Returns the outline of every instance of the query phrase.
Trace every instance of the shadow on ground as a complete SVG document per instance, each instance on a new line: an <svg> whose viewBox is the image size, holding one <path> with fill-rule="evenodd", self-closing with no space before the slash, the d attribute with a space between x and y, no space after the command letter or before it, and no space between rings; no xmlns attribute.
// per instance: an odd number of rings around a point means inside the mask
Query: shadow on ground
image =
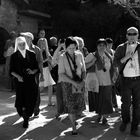
<svg viewBox="0 0 140 140"><path fill-rule="evenodd" d="M14 103L15 97L14 93L1 93L0 91L0 140L53 140L62 140L60 139L69 140L139 140L139 138L133 137L129 134L130 125L128 128L125 133L123 133L119 132L120 118L120 113L114 113L110 116L107 118L109 122L109 125L103 125L96 122L97 116L95 113L90 113L87 111L84 112L85 116L77 119L78 124L77 126L79 134L76 136L72 136L71 133L71 126L67 114L65 114L61 115L59 119L55 119L56 110L56 106L47 106L47 102L48 96L47 98L46 94L42 94L41 99L41 104L40 108L41 108L40 114L38 117L34 117L30 118L29 127L30 128L26 129L22 128L23 119L18 116L14 107Z"/></svg>

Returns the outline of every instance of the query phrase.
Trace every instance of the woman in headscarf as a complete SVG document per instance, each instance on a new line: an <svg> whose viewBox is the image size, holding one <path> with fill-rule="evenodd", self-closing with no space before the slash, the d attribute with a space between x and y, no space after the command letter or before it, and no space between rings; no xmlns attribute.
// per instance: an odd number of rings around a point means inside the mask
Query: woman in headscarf
<svg viewBox="0 0 140 140"><path fill-rule="evenodd" d="M15 50L14 55L13 53L11 57L10 68L10 72L13 77L14 75L16 87L16 97L15 106L19 115L19 116L23 117L24 120L23 125L24 128L27 128L28 126L29 117L31 117L34 111L36 101L37 97L38 87L36 83L35 76L39 71L38 65L35 54L34 52L30 51L28 46L24 37L17 37L15 43Z"/></svg>

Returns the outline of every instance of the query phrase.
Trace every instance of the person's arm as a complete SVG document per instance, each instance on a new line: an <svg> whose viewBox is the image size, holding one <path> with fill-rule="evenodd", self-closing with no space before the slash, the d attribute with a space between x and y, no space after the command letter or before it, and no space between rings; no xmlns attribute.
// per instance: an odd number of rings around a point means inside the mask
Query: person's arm
<svg viewBox="0 0 140 140"><path fill-rule="evenodd" d="M61 49L64 45L64 42L63 44L61 43L62 44L58 43L58 46L54 53L53 57L52 58L52 66L54 66L58 64L58 60L61 53L61 51L60 53Z"/></svg>
<svg viewBox="0 0 140 140"><path fill-rule="evenodd" d="M82 78L84 82L86 78L86 67L84 57L82 53L81 56L81 60L83 65L82 66Z"/></svg>
<svg viewBox="0 0 140 140"><path fill-rule="evenodd" d="M94 64L96 60L96 59L93 54L94 53L90 53L86 56L85 61L85 63L86 69L90 68L93 64L94 66Z"/></svg>
<svg viewBox="0 0 140 140"><path fill-rule="evenodd" d="M19 82L23 82L23 78L18 74L14 72L11 72L11 75L15 77L15 79L16 77Z"/></svg>

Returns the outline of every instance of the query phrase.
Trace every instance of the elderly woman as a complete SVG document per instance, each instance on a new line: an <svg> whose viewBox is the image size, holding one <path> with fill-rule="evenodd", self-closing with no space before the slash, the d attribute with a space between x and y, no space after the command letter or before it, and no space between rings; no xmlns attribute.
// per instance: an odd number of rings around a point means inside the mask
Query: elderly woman
<svg viewBox="0 0 140 140"><path fill-rule="evenodd" d="M76 114L84 110L85 108L85 106L83 98L85 82L85 77L86 73L84 59L82 53L78 51L76 51L77 43L75 39L72 38L74 37L67 37L65 43L66 51L62 54L60 55L59 62L59 67L58 71L59 75L59 80L63 82L62 91L63 89L64 103L64 111L69 114L69 118L71 122L73 131L72 130L72 135L77 135L77 132L75 122L75 118Z"/></svg>
<svg viewBox="0 0 140 140"><path fill-rule="evenodd" d="M23 127L25 128L29 127L28 126L29 117L33 114L37 97L38 87L35 80L35 74L39 72L38 63L37 64L35 53L34 53L31 51L29 51L29 48L24 37L17 37L15 43L15 53L11 55L10 71L11 75L15 77L16 89L16 97L15 106L19 115L24 118Z"/></svg>
<svg viewBox="0 0 140 140"><path fill-rule="evenodd" d="M49 51L48 46L48 44L46 38L40 38L38 41L38 45L41 50L43 58L43 73L44 81L40 81L39 86L45 88L43 87L48 87L48 94L49 98L48 101L48 105L50 106L54 105L52 103L52 97L53 87L52 87L55 83L55 82L52 77L50 72L51 68L51 64L52 58Z"/></svg>
<svg viewBox="0 0 140 140"><path fill-rule="evenodd" d="M78 51L79 49L82 53L85 58L88 54L88 51L86 47L85 46L84 39L81 37L75 36L74 39L76 39L78 42Z"/></svg>
<svg viewBox="0 0 140 140"><path fill-rule="evenodd" d="M86 65L89 70L89 72L91 72L93 76L90 76L89 78L94 77L92 80L94 80L94 82L88 82L89 84L93 83L95 85L91 86L91 85L88 86L90 91L89 95L90 107L88 107L92 110L94 110L99 114L98 121L98 122L102 121L102 124L106 124L107 122L106 116L107 114L111 114L113 112L112 101L112 77L113 73L112 58L106 51L107 44L105 39L99 39L97 42L97 50L89 56L87 56L86 61ZM93 102L91 101L95 101L96 102L96 106ZM91 88L94 87L93 89ZM86 77L88 78L88 76Z"/></svg>

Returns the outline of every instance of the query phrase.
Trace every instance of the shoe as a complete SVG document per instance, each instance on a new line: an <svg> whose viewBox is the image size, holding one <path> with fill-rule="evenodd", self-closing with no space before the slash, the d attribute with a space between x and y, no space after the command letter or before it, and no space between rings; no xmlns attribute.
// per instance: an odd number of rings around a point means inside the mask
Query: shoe
<svg viewBox="0 0 140 140"><path fill-rule="evenodd" d="M55 104L49 103L48 106L55 106Z"/></svg>
<svg viewBox="0 0 140 140"><path fill-rule="evenodd" d="M117 107L115 109L116 114L117 113L121 110Z"/></svg>
<svg viewBox="0 0 140 140"><path fill-rule="evenodd" d="M34 117L37 117L39 114L39 112L34 112Z"/></svg>
<svg viewBox="0 0 140 140"><path fill-rule="evenodd" d="M56 119L58 119L60 115L58 112L55 116Z"/></svg>
<svg viewBox="0 0 140 140"><path fill-rule="evenodd" d="M126 130L127 126L127 124L122 122L119 128L120 131L123 132Z"/></svg>
<svg viewBox="0 0 140 140"><path fill-rule="evenodd" d="M38 116L40 112L40 111L39 107L37 110L35 107L34 113L34 117Z"/></svg>
<svg viewBox="0 0 140 140"><path fill-rule="evenodd" d="M101 116L98 116L97 121L98 122L102 121L101 120Z"/></svg>
<svg viewBox="0 0 140 140"><path fill-rule="evenodd" d="M76 123L75 121L75 126L78 125L77 121Z"/></svg>
<svg viewBox="0 0 140 140"><path fill-rule="evenodd" d="M23 124L23 128L28 128L28 124L29 126L28 121L29 120L24 120Z"/></svg>
<svg viewBox="0 0 140 140"><path fill-rule="evenodd" d="M70 133L74 136L78 135L78 132L71 131L73 132Z"/></svg>
<svg viewBox="0 0 140 140"><path fill-rule="evenodd" d="M136 131L131 131L131 135L138 137L140 137L140 132Z"/></svg>
<svg viewBox="0 0 140 140"><path fill-rule="evenodd" d="M103 117L102 122L103 125L107 124L108 121L107 120L105 117Z"/></svg>

